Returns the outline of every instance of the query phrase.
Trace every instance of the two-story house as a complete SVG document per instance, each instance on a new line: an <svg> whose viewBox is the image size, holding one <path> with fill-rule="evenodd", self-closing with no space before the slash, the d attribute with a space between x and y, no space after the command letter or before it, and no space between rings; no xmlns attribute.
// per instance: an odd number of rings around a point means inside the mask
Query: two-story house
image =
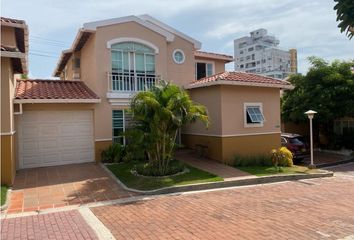
<svg viewBox="0 0 354 240"><path fill-rule="evenodd" d="M206 129L199 123L192 124L181 131L182 143L193 149L197 144L207 145L209 157L219 161L228 162L236 154L254 154L268 152L271 148L280 147L280 89L292 88L288 82L256 75L236 72L225 72L225 64L233 61L233 56L200 51L202 43L148 15L125 17L87 23L80 28L70 49L63 51L53 74L61 80L18 80L13 102L19 110L14 121L18 132L16 169L77 163L99 161L101 152L114 142L125 142L121 136L129 124L130 117L126 110L133 95L139 91L144 91L162 79L172 82L188 90L193 100L205 105L208 109L211 120L211 127Z"/></svg>

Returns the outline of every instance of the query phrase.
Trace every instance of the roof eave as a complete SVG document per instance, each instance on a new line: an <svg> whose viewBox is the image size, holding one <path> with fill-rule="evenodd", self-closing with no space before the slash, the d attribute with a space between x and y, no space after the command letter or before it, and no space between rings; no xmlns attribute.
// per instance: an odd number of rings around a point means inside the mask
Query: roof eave
<svg viewBox="0 0 354 240"><path fill-rule="evenodd" d="M244 82L236 81L220 80L216 80L218 81L213 81L204 83L196 84L192 84L186 87L186 89L192 89L196 88L212 86L221 85L229 85L240 86L257 87L274 88L291 90L295 88L291 85L270 84L260 83L256 83Z"/></svg>
<svg viewBox="0 0 354 240"><path fill-rule="evenodd" d="M14 103L18 104L35 103L100 103L101 101L101 99L14 99Z"/></svg>

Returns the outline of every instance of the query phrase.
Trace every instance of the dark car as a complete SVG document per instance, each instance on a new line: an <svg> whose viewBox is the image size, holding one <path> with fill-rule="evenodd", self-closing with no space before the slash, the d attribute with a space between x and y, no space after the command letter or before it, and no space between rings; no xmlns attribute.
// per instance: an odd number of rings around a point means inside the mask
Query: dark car
<svg viewBox="0 0 354 240"><path fill-rule="evenodd" d="M292 152L294 160L295 161L299 162L305 158L308 157L310 153L308 145L306 142L304 137L298 134L286 133L282 133L281 136L281 144L286 147Z"/></svg>

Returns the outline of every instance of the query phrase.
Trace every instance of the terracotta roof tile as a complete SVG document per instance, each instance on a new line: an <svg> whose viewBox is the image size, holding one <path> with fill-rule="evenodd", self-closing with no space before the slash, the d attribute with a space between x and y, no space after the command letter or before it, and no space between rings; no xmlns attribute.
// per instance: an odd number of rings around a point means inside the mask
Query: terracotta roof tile
<svg viewBox="0 0 354 240"><path fill-rule="evenodd" d="M7 23L21 24L25 24L25 21L17 19L15 19L4 17L0 17L0 22Z"/></svg>
<svg viewBox="0 0 354 240"><path fill-rule="evenodd" d="M234 60L233 56L228 55L224 54L214 53L202 51L195 51L194 54L197 58L198 57L213 58L220 59L228 61L232 61Z"/></svg>
<svg viewBox="0 0 354 240"><path fill-rule="evenodd" d="M16 93L15 99L99 99L99 97L81 81L57 80L41 80L37 79L35 80L17 80Z"/></svg>
<svg viewBox="0 0 354 240"><path fill-rule="evenodd" d="M15 52L19 52L19 49L17 47L13 46L9 46L1 44L1 51Z"/></svg>
<svg viewBox="0 0 354 240"><path fill-rule="evenodd" d="M193 81L190 85L190 87L197 87L197 86L220 81L226 82L228 81L233 82L237 82L243 85L248 85L253 86L251 85L263 86L261 85L268 86L279 86L279 88L291 88L292 86L289 82L268 77L250 73L242 72L225 72L217 74L197 80Z"/></svg>

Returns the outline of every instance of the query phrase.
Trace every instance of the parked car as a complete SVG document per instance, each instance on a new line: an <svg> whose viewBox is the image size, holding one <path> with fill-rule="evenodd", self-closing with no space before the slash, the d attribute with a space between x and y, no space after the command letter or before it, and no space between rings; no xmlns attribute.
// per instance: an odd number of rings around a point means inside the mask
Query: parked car
<svg viewBox="0 0 354 240"><path fill-rule="evenodd" d="M282 133L281 136L281 144L286 147L292 152L294 161L299 162L304 159L304 158L309 157L310 151L310 150L307 143L306 142L304 137L298 134L288 133Z"/></svg>

